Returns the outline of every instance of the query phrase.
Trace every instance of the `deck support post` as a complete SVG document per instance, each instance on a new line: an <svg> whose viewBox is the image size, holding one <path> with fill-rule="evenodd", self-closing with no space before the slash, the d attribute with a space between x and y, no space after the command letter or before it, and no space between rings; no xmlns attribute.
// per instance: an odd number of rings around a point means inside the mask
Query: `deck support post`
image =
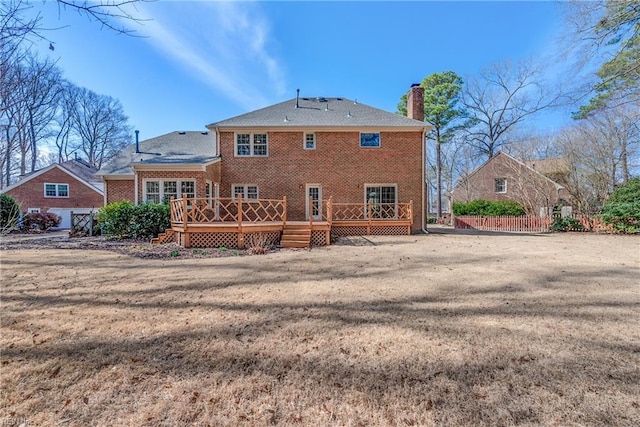
<svg viewBox="0 0 640 427"><path fill-rule="evenodd" d="M410 235L411 233L411 226L413 223L413 200L410 200L409 203L409 208L408 213L410 221L410 225L408 227L407 235Z"/></svg>
<svg viewBox="0 0 640 427"><path fill-rule="evenodd" d="M243 207L242 202L242 195L239 194L237 197L237 214L238 236L238 248L242 249L243 247L244 249L244 236L242 228Z"/></svg>
<svg viewBox="0 0 640 427"><path fill-rule="evenodd" d="M372 205L369 201L367 204L367 215L368 219L367 226L367 235L371 235L372 215Z"/></svg>
<svg viewBox="0 0 640 427"><path fill-rule="evenodd" d="M287 197L285 196L283 196L283 203L282 201L283 211L282 219L283 225L283 230L286 226L287 216Z"/></svg>
<svg viewBox="0 0 640 427"><path fill-rule="evenodd" d="M331 242L330 236L331 234L332 219L333 211L333 196L330 196L327 202L327 206L326 210L327 220L329 226L327 231L325 233L325 242L327 246L329 246Z"/></svg>

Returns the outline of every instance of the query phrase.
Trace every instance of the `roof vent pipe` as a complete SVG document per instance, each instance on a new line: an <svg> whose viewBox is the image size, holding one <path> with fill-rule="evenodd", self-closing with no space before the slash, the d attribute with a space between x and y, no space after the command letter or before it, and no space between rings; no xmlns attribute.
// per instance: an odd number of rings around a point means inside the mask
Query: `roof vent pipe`
<svg viewBox="0 0 640 427"><path fill-rule="evenodd" d="M139 130L135 130L136 140L135 138L136 143L136 147L135 152L136 154L140 153L139 148Z"/></svg>
<svg viewBox="0 0 640 427"><path fill-rule="evenodd" d="M297 94L296 99L296 103L295 108L299 108L299 97L300 89L298 89L296 90Z"/></svg>

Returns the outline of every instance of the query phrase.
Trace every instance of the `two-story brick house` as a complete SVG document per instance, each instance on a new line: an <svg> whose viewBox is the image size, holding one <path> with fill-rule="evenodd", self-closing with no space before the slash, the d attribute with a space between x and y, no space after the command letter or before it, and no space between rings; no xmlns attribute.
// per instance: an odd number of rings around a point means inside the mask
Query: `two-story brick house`
<svg viewBox="0 0 640 427"><path fill-rule="evenodd" d="M429 128L423 121L423 95L420 86L411 86L407 118L343 98L299 97L235 117L210 124L207 133L192 132L174 133L140 142L136 147L130 147L100 172L105 180L105 203L127 198L137 203L164 200L172 196L235 198L240 195L242 199L274 199L287 198L287 219L292 221L323 217L323 201L331 197L335 203L375 203L389 205L412 201L416 206L412 211L412 231L420 230L424 222L424 147L425 135Z"/></svg>

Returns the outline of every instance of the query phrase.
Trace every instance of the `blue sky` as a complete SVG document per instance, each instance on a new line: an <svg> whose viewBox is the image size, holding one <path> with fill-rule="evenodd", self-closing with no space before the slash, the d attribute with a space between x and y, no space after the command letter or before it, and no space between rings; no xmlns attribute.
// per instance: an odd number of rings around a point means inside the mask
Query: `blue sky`
<svg viewBox="0 0 640 427"><path fill-rule="evenodd" d="M294 97L299 87L302 96L343 96L393 113L400 97L411 84L434 72L452 70L463 76L472 74L496 61L529 58L541 63L552 61L562 26L561 5L550 1L440 2L183 2L162 0L138 6L138 16L149 20L141 24L124 23L145 37L133 37L115 34L73 11L59 10L55 4L38 5L47 26L60 28L43 34L56 45L54 51L47 50L48 42L38 43L40 52L56 60L67 78L78 85L120 99L131 123L145 139L175 130L204 130L204 125ZM567 112L547 116L544 121L548 126L556 126L569 118Z"/></svg>

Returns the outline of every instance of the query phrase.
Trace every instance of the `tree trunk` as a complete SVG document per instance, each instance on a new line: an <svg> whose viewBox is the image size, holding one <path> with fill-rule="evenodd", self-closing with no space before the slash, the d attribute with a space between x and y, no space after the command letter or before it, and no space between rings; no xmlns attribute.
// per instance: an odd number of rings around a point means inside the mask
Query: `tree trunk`
<svg viewBox="0 0 640 427"><path fill-rule="evenodd" d="M440 129L436 127L436 190L436 210L437 218L440 218L442 215L442 167L441 154L440 133Z"/></svg>

